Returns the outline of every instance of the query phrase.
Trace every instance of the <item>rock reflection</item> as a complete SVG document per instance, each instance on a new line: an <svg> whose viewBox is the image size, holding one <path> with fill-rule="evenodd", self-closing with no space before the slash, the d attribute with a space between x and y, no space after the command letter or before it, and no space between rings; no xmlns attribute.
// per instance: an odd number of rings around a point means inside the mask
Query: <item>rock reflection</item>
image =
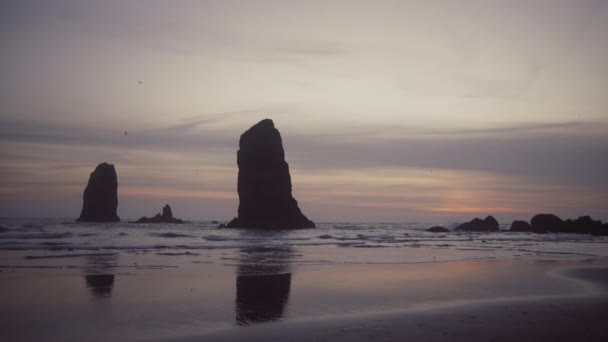
<svg viewBox="0 0 608 342"><path fill-rule="evenodd" d="M236 324L242 326L258 323L278 320L284 317L289 297L291 284L291 275L289 265L289 261L293 253L293 248L272 248L258 247L242 249L236 282L236 300L235 304Z"/></svg>
<svg viewBox="0 0 608 342"><path fill-rule="evenodd" d="M101 299L110 298L112 294L112 290L114 286L115 278L115 274L105 274L108 270L112 270L116 265L118 257L117 255L102 255L98 256L91 256L87 257L87 265L86 274L84 276L86 282L86 286L90 291L91 294L94 299Z"/></svg>
<svg viewBox="0 0 608 342"><path fill-rule="evenodd" d="M106 274L102 275L85 275L86 283L87 286L90 290L93 296L97 298L103 298L110 297L114 283L115 275L113 274Z"/></svg>

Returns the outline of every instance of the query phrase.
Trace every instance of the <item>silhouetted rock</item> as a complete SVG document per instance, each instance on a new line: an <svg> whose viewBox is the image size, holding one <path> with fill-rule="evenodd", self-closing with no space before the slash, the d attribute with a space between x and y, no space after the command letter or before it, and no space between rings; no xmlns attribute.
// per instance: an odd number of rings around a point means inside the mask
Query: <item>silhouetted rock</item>
<svg viewBox="0 0 608 342"><path fill-rule="evenodd" d="M589 216L582 216L574 220L568 219L559 227L558 232L571 233L580 233L591 234L593 231L601 228L602 224L601 220L594 220Z"/></svg>
<svg viewBox="0 0 608 342"><path fill-rule="evenodd" d="M101 162L90 176L87 186L84 191L83 198L83 206L80 217L76 220L82 222L116 222L121 220L117 215L118 200L117 195L117 189L118 185L116 172L113 165Z"/></svg>
<svg viewBox="0 0 608 342"><path fill-rule="evenodd" d="M498 221L492 216L488 216L482 220L478 218L474 218L474 219L466 223L459 225L455 230L462 231L499 231L499 226Z"/></svg>
<svg viewBox="0 0 608 342"><path fill-rule="evenodd" d="M133 223L166 223L181 224L185 221L173 217L172 210L170 206L167 203L163 208L162 214L158 213L153 217L149 218L144 216Z"/></svg>
<svg viewBox="0 0 608 342"><path fill-rule="evenodd" d="M264 119L241 135L237 155L237 163L239 168L238 183L239 205L238 216L226 225L230 228L257 228L280 229L303 228L314 228L315 224L304 216L298 206L297 201L293 198L291 180L288 163L286 162L280 134L270 119Z"/></svg>
<svg viewBox="0 0 608 342"><path fill-rule="evenodd" d="M605 223L598 227L597 226L593 228L592 233L592 235L597 236L608 236L608 223Z"/></svg>
<svg viewBox="0 0 608 342"><path fill-rule="evenodd" d="M510 228L510 231L521 232L530 232L531 230L531 226L527 221L519 220L514 220Z"/></svg>
<svg viewBox="0 0 608 342"><path fill-rule="evenodd" d="M440 226L434 226L427 229L428 232L441 233L446 232L450 232L450 229Z"/></svg>
<svg viewBox="0 0 608 342"><path fill-rule="evenodd" d="M551 214L536 214L531 220L531 231L535 233L539 233L556 232L560 231L563 223L562 219L555 215Z"/></svg>
<svg viewBox="0 0 608 342"><path fill-rule="evenodd" d="M0 228L0 233L6 232L10 231L10 229L2 227L1 225Z"/></svg>
<svg viewBox="0 0 608 342"><path fill-rule="evenodd" d="M210 222L213 224L217 224L220 222L216 220L214 220Z"/></svg>

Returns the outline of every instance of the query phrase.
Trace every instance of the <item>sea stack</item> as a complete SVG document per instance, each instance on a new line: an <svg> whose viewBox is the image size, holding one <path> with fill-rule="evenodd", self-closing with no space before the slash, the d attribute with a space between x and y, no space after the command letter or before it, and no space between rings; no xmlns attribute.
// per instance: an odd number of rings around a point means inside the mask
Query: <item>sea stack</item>
<svg viewBox="0 0 608 342"><path fill-rule="evenodd" d="M511 224L510 231L519 232L530 232L532 228L530 224L526 221L522 220L516 220Z"/></svg>
<svg viewBox="0 0 608 342"><path fill-rule="evenodd" d="M499 231L499 224L497 220L492 216L488 216L484 219L476 218L468 222L464 223L460 225L455 229L458 231L474 231L478 232L485 231Z"/></svg>
<svg viewBox="0 0 608 342"><path fill-rule="evenodd" d="M82 222L116 222L121 220L117 215L118 200L117 195L117 175L113 164L101 163L96 168L91 174L83 195L83 205L81 214L77 221Z"/></svg>
<svg viewBox="0 0 608 342"><path fill-rule="evenodd" d="M168 223L181 224L185 222L180 219L174 218L171 207L167 203L162 210L162 214L158 213L153 217L149 218L145 216L132 223Z"/></svg>
<svg viewBox="0 0 608 342"><path fill-rule="evenodd" d="M292 194L292 187L288 164L285 160L285 155L280 134L271 119L264 119L241 135L237 155L237 163L239 168L238 181L239 206L238 216L226 225L230 228L296 229L301 228L315 228L314 223L304 216Z"/></svg>

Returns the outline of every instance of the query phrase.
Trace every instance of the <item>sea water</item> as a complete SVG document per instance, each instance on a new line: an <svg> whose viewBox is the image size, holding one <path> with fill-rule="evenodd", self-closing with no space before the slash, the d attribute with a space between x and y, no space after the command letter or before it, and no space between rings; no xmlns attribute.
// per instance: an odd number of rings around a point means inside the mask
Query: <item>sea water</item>
<svg viewBox="0 0 608 342"><path fill-rule="evenodd" d="M508 232L508 225L501 225L501 232L465 232L433 233L425 231L434 223L318 223L316 229L270 231L247 229L219 229L217 223L202 221L187 222L183 224L79 223L64 219L0 219L0 261L1 277L15 273L32 272L69 273L73 270L88 269L96 270L111 267L133 268L140 270L164 268L168 272L196 272L198 264L218 270L227 267L234 267L244 263L259 266L249 268L254 272L259 269L263 272L272 271L273 264L289 262L292 267L319 266L337 264L399 264L483 259L492 260L532 259L543 260L576 260L608 257L608 237L599 237L583 234L536 234L524 232ZM448 227L456 224L443 223Z"/></svg>

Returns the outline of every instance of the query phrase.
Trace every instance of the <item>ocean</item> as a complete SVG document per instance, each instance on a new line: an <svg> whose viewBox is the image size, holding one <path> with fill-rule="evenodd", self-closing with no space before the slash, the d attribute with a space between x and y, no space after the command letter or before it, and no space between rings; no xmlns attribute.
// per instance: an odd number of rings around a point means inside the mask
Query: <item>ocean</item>
<svg viewBox="0 0 608 342"><path fill-rule="evenodd" d="M133 261L120 266L144 269L145 265L159 267L165 266L173 272L196 272L195 264L213 265L217 268L236 266L248 250L263 251L258 257L247 258L247 262L255 265L273 267L273 263L281 263L288 259L291 267L304 267L308 265L357 264L398 264L472 260L511 260L515 259L552 260L574 260L608 257L608 238L579 234L539 234L502 231L493 233L462 232L432 233L424 230L436 223L318 223L316 229L275 231L236 229L217 229L218 224L204 221L181 224L88 223L79 223L65 219L0 219L0 227L4 228L0 235L0 277L10 276L13 272L70 273L70 270L82 269L96 271L104 267L88 260L109 257ZM442 223L448 227L455 227L455 223ZM508 225L502 225L501 229L508 229Z"/></svg>

